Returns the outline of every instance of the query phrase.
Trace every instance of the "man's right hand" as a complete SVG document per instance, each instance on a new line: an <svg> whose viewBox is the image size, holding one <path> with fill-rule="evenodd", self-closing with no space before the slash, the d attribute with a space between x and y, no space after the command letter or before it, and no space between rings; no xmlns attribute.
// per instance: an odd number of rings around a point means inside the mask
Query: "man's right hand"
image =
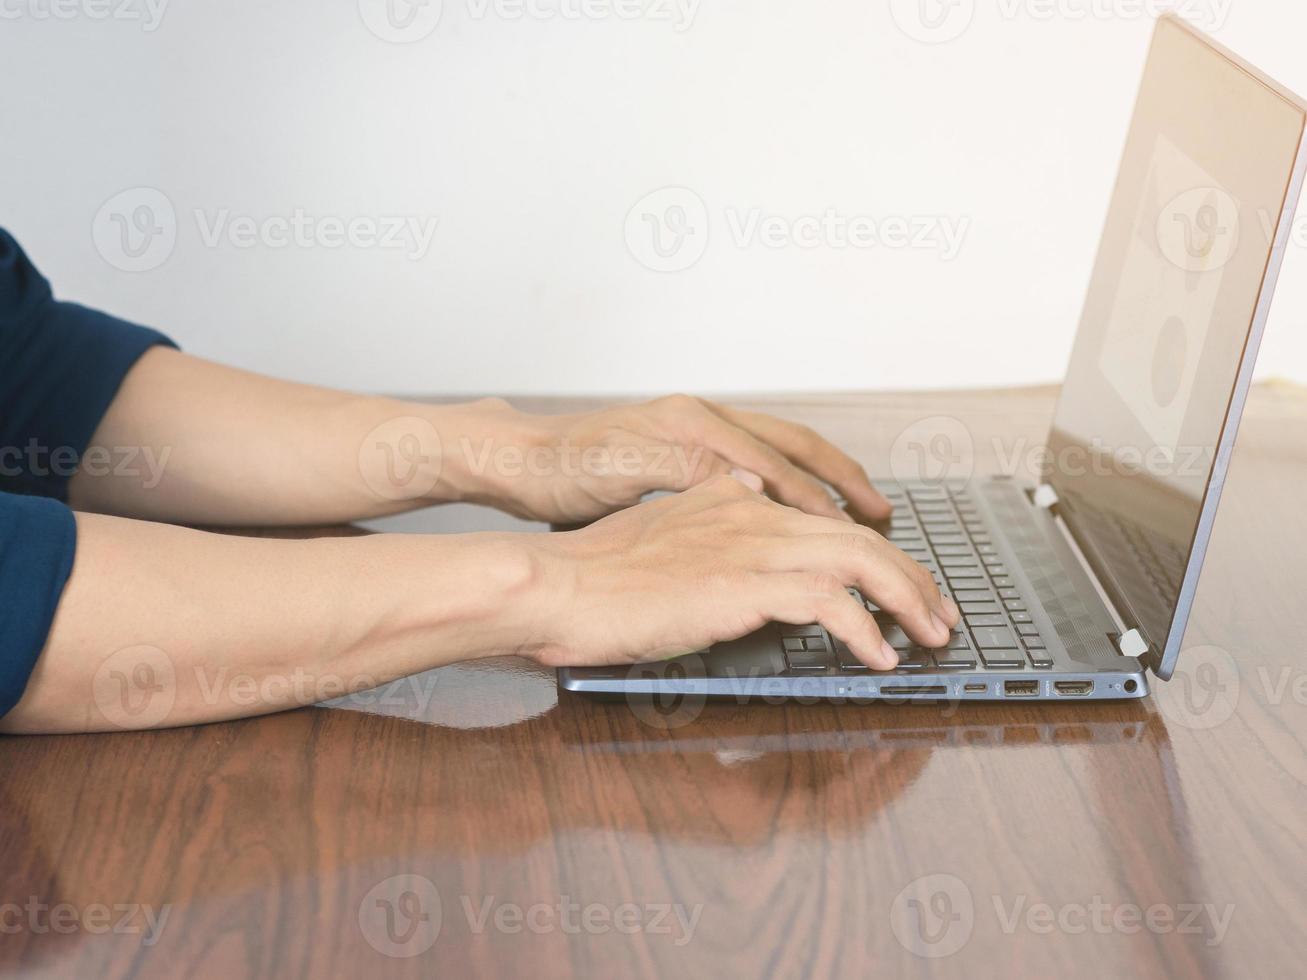
<svg viewBox="0 0 1307 980"><path fill-rule="evenodd" d="M960 613L939 591L931 575L874 530L830 518L813 516L769 500L734 478L722 475L675 496L661 498L612 515L581 530L539 537L544 585L532 645L537 659L549 666L590 666L669 658L742 636L772 621L796 624L819 623L872 669L891 669L899 662L896 652L884 641L872 615L846 589L853 586L896 619L910 637L926 647L945 646Z"/></svg>

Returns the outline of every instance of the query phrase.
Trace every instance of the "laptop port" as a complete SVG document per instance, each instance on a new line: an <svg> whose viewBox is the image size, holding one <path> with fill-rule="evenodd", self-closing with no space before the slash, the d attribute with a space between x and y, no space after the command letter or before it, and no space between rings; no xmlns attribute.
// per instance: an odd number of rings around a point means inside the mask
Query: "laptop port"
<svg viewBox="0 0 1307 980"><path fill-rule="evenodd" d="M882 685L880 691L881 697L933 695L945 695L947 688L943 685Z"/></svg>
<svg viewBox="0 0 1307 980"><path fill-rule="evenodd" d="M983 683L968 683L964 685L964 692L969 693L984 693L987 689L987 685Z"/></svg>
<svg viewBox="0 0 1307 980"><path fill-rule="evenodd" d="M1086 696L1093 692L1094 684L1093 680L1073 680L1071 681L1055 681L1053 686L1056 693L1060 696Z"/></svg>
<svg viewBox="0 0 1307 980"><path fill-rule="evenodd" d="M1039 682L1031 680L1009 680L1004 682L1004 692L1006 697L1025 697L1036 696L1038 692Z"/></svg>

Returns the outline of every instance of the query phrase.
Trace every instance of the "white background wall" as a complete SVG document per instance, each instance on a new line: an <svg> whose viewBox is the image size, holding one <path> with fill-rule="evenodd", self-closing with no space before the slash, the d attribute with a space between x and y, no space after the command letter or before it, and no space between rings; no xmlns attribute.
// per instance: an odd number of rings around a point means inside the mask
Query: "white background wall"
<svg viewBox="0 0 1307 980"><path fill-rule="evenodd" d="M297 379L397 392L652 392L995 385L1056 379L1063 371L1150 33L1149 0L390 0L413 24L390 30L382 0L0 0L0 216L65 296L167 329L191 352ZM1307 91L1307 6L1286 0L1179 0L1197 23L1298 91ZM929 247L770 247L747 235L751 216L905 219L930 229ZM1262 373L1307 381L1307 225L1290 253L1262 359ZM279 220L301 214L329 241L332 223L436 220L427 248L407 237L402 248L281 244ZM642 215L686 202L705 249L692 265L663 273ZM122 217L144 219L157 233L138 258L122 250ZM956 256L938 245L940 228L964 231ZM918 4L944 19L924 43ZM685 238L676 266L698 256L700 237Z"/></svg>

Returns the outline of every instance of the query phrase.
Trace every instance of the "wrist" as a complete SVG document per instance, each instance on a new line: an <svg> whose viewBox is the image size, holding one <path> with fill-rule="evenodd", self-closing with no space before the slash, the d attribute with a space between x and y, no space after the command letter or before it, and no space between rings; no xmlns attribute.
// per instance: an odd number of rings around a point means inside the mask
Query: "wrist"
<svg viewBox="0 0 1307 980"><path fill-rule="evenodd" d="M426 498L432 503L459 502L482 504L521 514L525 482L530 473L532 455L549 440L538 418L517 410L501 399L489 398L458 405L427 406L427 417L439 436L439 475Z"/></svg>

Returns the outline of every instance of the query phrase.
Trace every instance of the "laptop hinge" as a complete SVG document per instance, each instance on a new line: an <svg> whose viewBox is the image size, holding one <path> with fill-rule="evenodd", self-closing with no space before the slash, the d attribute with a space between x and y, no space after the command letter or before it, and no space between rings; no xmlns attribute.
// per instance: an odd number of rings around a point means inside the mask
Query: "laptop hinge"
<svg viewBox="0 0 1307 980"><path fill-rule="evenodd" d="M1115 605L1101 584L1093 567L1084 553L1066 521L1058 512L1059 497L1054 487L1046 483L1037 485L1030 493L1030 499L1034 505L1048 512L1052 520L1116 626L1116 635L1112 638L1121 656L1136 658L1148 657L1150 647L1139 629L1128 627Z"/></svg>
<svg viewBox="0 0 1307 980"><path fill-rule="evenodd" d="M1131 629L1119 635L1118 644L1118 649L1123 656L1138 658L1144 657L1148 652L1148 644L1137 629Z"/></svg>

